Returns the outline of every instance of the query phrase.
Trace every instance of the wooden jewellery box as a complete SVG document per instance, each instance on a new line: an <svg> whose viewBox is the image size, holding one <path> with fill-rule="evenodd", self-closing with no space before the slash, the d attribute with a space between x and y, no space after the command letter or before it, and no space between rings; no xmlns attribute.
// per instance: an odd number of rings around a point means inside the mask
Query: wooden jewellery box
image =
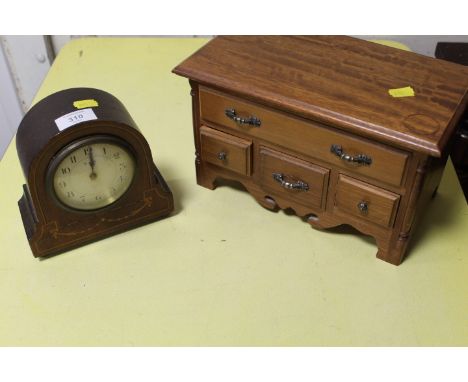
<svg viewBox="0 0 468 382"><path fill-rule="evenodd" d="M377 257L396 265L401 263L420 214L437 189L447 159L449 145L457 124L467 104L468 70L459 65L349 37L329 36L228 36L214 39L174 69L174 73L189 78L192 98L197 180L199 185L212 189L217 178L236 180L243 184L261 205L270 209L291 208L317 229L347 224L375 238L378 248Z"/></svg>

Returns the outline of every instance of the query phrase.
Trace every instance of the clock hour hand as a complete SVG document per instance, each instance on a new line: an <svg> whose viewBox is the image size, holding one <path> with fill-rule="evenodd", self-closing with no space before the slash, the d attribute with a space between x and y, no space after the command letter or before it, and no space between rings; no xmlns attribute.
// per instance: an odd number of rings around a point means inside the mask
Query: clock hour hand
<svg viewBox="0 0 468 382"><path fill-rule="evenodd" d="M95 166L95 162L96 164L93 154L93 150L91 145L89 148L89 156L90 160L89 163L91 167L91 171L90 178L92 179L94 179L98 176L97 175L94 170Z"/></svg>

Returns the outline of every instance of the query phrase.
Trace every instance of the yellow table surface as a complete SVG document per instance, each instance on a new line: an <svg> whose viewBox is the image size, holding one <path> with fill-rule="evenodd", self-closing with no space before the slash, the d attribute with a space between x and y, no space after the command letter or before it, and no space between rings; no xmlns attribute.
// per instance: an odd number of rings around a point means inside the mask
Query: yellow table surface
<svg viewBox="0 0 468 382"><path fill-rule="evenodd" d="M73 41L61 51L36 97L36 101L63 88L85 86L101 88L117 96L126 106L150 144L155 161L174 194L176 210L172 217L45 260L34 259L30 251L17 205L24 181L13 141L0 164L0 345L376 345L468 345L468 210L451 163L447 167L438 194L428 209L420 229L421 234L404 263L397 267L376 259L376 245L372 240L349 233L315 230L295 216L264 210L248 193L225 186L211 191L196 185L190 98L188 80L171 74L171 69L205 43L207 39L155 38L92 38Z"/></svg>

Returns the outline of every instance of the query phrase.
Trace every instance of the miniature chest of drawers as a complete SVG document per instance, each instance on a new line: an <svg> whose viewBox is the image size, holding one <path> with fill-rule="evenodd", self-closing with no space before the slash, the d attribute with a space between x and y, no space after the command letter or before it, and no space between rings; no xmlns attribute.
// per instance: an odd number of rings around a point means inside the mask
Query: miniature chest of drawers
<svg viewBox="0 0 468 382"><path fill-rule="evenodd" d="M436 192L447 158L448 149L457 124L467 104L468 71L462 66L348 37L330 36L228 36L214 39L174 69L174 73L189 78L191 86L197 179L198 184L213 190L218 179L236 180L241 183L261 205L272 210L290 208L317 229L347 224L366 234L374 237L378 246L377 257L396 265L401 263L424 206ZM393 97L388 90L409 87L414 90L414 96Z"/></svg>

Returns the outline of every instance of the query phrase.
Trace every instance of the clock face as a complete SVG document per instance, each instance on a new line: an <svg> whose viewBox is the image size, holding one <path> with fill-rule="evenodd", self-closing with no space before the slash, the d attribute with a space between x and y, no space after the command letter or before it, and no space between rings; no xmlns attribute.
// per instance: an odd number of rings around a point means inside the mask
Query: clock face
<svg viewBox="0 0 468 382"><path fill-rule="evenodd" d="M80 210L95 210L108 206L123 196L132 183L135 173L135 159L124 143L110 137L99 137L97 138L85 138L66 147L58 153L51 166L52 176L50 180L56 197L62 204L70 208Z"/></svg>

